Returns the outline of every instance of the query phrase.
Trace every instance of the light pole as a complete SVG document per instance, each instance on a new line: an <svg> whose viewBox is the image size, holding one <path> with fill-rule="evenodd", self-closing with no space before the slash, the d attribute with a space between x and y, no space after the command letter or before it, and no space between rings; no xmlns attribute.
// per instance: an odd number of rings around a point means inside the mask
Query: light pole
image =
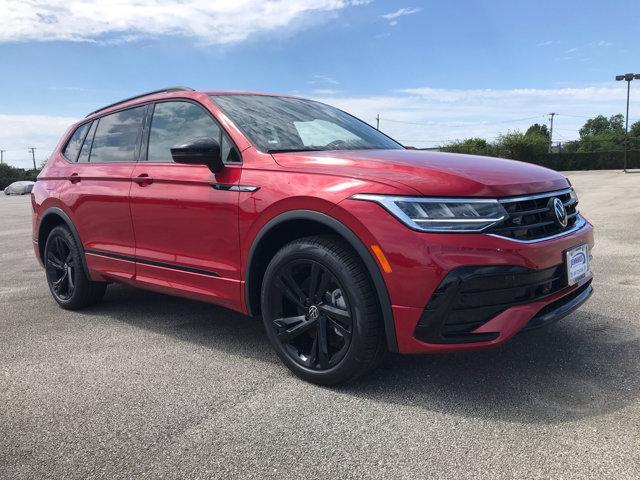
<svg viewBox="0 0 640 480"><path fill-rule="evenodd" d="M626 109L625 124L624 161L624 172L627 173L628 149L628 134L629 112L630 85L630 82L635 79L640 80L640 74L629 73L622 75L618 75L615 77L616 81L627 81L627 92Z"/></svg>

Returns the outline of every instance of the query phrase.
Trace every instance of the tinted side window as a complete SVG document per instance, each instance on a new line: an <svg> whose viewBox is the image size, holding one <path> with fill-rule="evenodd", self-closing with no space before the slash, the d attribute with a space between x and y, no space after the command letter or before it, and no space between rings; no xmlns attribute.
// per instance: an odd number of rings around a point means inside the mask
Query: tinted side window
<svg viewBox="0 0 640 480"><path fill-rule="evenodd" d="M155 105L150 131L148 149L148 161L155 162L172 162L170 148L174 146L199 137L211 137L220 141L221 130L213 118L201 107L189 102L160 102Z"/></svg>
<svg viewBox="0 0 640 480"><path fill-rule="evenodd" d="M98 123L98 120L92 122L90 130L86 136L79 155L77 161L80 162L85 163L89 161L89 157L91 150L92 143L95 133L96 128Z"/></svg>
<svg viewBox="0 0 640 480"><path fill-rule="evenodd" d="M102 117L98 120L98 124L93 141L90 157L90 163L127 162L133 162L137 160L136 156L136 152L140 136L146 106L141 106L112 114Z"/></svg>
<svg viewBox="0 0 640 480"><path fill-rule="evenodd" d="M63 151L63 155L69 160L73 162L77 161L78 154L83 143L85 137L90 125L91 124L87 123L78 127L72 135Z"/></svg>

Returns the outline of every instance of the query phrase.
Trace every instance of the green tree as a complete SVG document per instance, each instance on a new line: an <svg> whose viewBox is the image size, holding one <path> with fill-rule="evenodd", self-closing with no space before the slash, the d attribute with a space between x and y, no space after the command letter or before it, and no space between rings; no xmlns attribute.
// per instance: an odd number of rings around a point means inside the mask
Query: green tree
<svg viewBox="0 0 640 480"><path fill-rule="evenodd" d="M574 144L575 152L587 152L610 151L620 150L624 144L624 117L621 113L608 118L603 115L599 115L593 118L588 119L579 131L580 139Z"/></svg>
<svg viewBox="0 0 640 480"><path fill-rule="evenodd" d="M495 154L495 149L487 140L480 138L470 138L462 140L457 140L446 145L440 150L455 153L462 153L466 154L490 156Z"/></svg>
<svg viewBox="0 0 640 480"><path fill-rule="evenodd" d="M593 118L587 120L579 132L581 138L603 135L621 135L624 131L624 117L621 113L608 118L603 115L599 115Z"/></svg>
<svg viewBox="0 0 640 480"><path fill-rule="evenodd" d="M544 136L547 140L548 141L550 141L550 134L547 126L548 125L535 123L528 128L525 134L526 135L540 135Z"/></svg>
<svg viewBox="0 0 640 480"><path fill-rule="evenodd" d="M39 170L27 170L20 168L13 167L7 164L0 164L0 189L4 189L8 185L16 181L23 180L30 180L34 181L39 173Z"/></svg>
<svg viewBox="0 0 640 480"><path fill-rule="evenodd" d="M507 133L500 135L496 141L495 146L497 152L499 156L507 158L525 161L532 161L538 155L546 153L549 147L548 138L540 134L524 134L519 131L511 131Z"/></svg>

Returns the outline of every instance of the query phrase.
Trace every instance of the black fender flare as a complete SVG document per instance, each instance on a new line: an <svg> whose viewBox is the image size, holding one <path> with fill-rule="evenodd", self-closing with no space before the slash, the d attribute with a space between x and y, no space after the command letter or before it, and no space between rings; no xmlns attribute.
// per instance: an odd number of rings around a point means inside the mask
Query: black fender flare
<svg viewBox="0 0 640 480"><path fill-rule="evenodd" d="M71 219L64 210L58 207L49 207L43 213L38 224L38 237L39 249L40 247L40 239L42 226L48 217L55 216L61 218L71 232L78 247L80 254L84 270L88 275L88 270L86 262L84 247L77 230ZM41 247L44 252L44 244ZM45 260L44 257L42 260L44 265Z"/></svg>
<svg viewBox="0 0 640 480"><path fill-rule="evenodd" d="M393 313L387 288L378 264L366 246L352 230L331 216L317 211L307 210L293 210L281 214L273 218L263 226L254 239L247 258L245 280L245 300L247 311L252 315L250 299L251 286L250 282L251 274L250 268L253 263L253 257L256 249L262 239L271 229L284 222L294 220L308 220L317 222L333 230L343 238L356 252L363 262L373 282L380 304L388 350L396 353L398 350Z"/></svg>

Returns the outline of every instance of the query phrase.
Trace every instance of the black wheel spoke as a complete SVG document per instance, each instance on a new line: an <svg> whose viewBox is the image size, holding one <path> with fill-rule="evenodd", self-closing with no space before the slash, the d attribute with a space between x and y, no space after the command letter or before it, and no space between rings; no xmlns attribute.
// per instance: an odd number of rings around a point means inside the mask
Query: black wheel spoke
<svg viewBox="0 0 640 480"><path fill-rule="evenodd" d="M320 282L317 288L316 296L320 302L321 301L322 301L328 285L331 279L331 277L329 273L323 270L321 273Z"/></svg>
<svg viewBox="0 0 640 480"><path fill-rule="evenodd" d="M328 367L329 359L329 350L327 334L327 322L325 317L320 317L319 321L318 332L318 356L320 368L325 369Z"/></svg>
<svg viewBox="0 0 640 480"><path fill-rule="evenodd" d="M308 319L303 315L294 317L275 319L274 324L278 327L285 329L277 334L279 339L283 342L289 342L317 325L317 319Z"/></svg>
<svg viewBox="0 0 640 480"><path fill-rule="evenodd" d="M49 252L47 256L47 264L57 270L62 271L64 270L63 262L60 261L53 253Z"/></svg>
<svg viewBox="0 0 640 480"><path fill-rule="evenodd" d="M317 329L316 331L307 362L306 361L307 366L313 368L316 364L318 360L318 338L319 332Z"/></svg>
<svg viewBox="0 0 640 480"><path fill-rule="evenodd" d="M63 283L64 281L65 283L68 273L66 270L65 273L57 280L52 282L53 287L58 291L61 290L61 287Z"/></svg>
<svg viewBox="0 0 640 480"><path fill-rule="evenodd" d="M67 273L68 287L68 291L71 292L74 290L75 286L74 287L73 273L74 273L72 269L70 268L69 268Z"/></svg>
<svg viewBox="0 0 640 480"><path fill-rule="evenodd" d="M54 245L57 256L60 259L65 258L64 247L62 241L58 236L57 238L56 236Z"/></svg>
<svg viewBox="0 0 640 480"><path fill-rule="evenodd" d="M331 318L343 324L350 325L351 323L351 317L349 311L345 310L327 304L323 304L318 306L319 310Z"/></svg>
<svg viewBox="0 0 640 480"><path fill-rule="evenodd" d="M350 336L351 334L350 330L349 330L339 322L329 317L328 320L330 325L334 327L342 336Z"/></svg>
<svg viewBox="0 0 640 480"><path fill-rule="evenodd" d="M315 262L311 264L311 269L309 283L309 298L314 299L318 292L316 291L319 281L320 277L323 273L319 265Z"/></svg>
<svg viewBox="0 0 640 480"><path fill-rule="evenodd" d="M277 286L279 287L284 295L297 306L303 309L307 307L304 302L305 298L297 296L295 292L289 287L285 283L282 278L278 278L276 281Z"/></svg>

